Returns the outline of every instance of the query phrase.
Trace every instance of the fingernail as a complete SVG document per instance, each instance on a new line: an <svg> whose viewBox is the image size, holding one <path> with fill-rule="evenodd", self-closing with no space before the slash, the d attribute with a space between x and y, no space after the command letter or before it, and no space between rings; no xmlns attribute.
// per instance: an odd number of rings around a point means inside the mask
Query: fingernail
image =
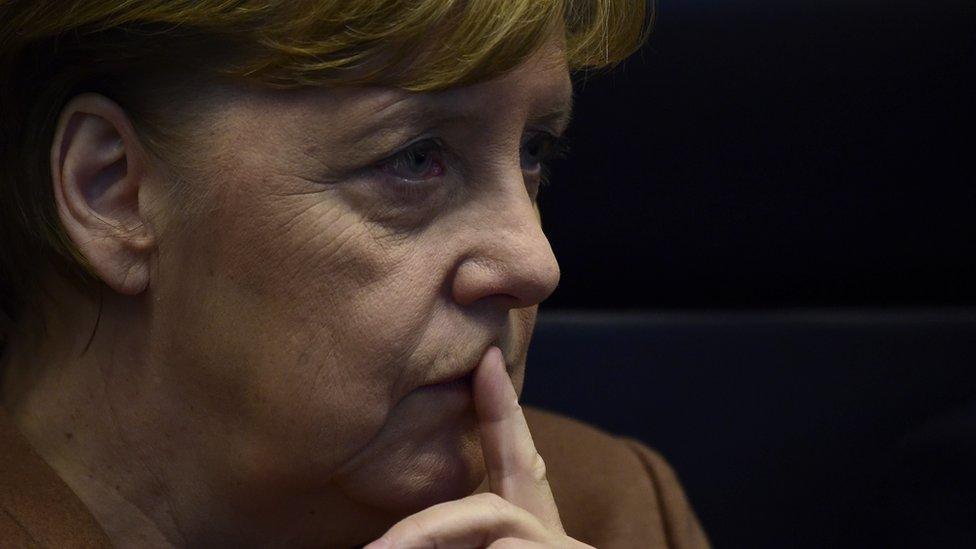
<svg viewBox="0 0 976 549"><path fill-rule="evenodd" d="M504 356L500 348L496 346L491 346L488 353L494 353L495 357L490 360L500 363L504 366Z"/></svg>

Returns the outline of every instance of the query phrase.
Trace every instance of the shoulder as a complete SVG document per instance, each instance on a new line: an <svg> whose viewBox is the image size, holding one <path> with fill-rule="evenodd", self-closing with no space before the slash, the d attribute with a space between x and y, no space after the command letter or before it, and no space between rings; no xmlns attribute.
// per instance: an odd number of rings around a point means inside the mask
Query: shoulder
<svg viewBox="0 0 976 549"><path fill-rule="evenodd" d="M573 419L550 412L526 406L524 410L536 445L546 463L548 476L565 528L570 536L598 547L665 547L688 548L708 547L708 542L672 468L658 453L636 440L615 436Z"/></svg>

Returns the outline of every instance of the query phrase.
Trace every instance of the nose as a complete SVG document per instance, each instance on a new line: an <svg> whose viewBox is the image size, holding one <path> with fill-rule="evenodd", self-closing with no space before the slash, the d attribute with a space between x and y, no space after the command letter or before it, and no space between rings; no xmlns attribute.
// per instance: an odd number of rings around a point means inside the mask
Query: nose
<svg viewBox="0 0 976 549"><path fill-rule="evenodd" d="M510 185L486 195L478 206L477 221L468 226L478 233L468 240L471 244L456 269L452 289L455 301L463 307L484 300L495 302L504 309L523 308L538 304L550 296L557 286L560 276L559 267L549 242L542 229L540 215L535 202L530 198L519 172L518 185Z"/></svg>

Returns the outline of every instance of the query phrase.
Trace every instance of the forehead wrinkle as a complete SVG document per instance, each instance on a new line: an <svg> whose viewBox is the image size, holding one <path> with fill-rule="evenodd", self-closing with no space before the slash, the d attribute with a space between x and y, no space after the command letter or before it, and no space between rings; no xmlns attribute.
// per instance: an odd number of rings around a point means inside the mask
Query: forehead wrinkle
<svg viewBox="0 0 976 549"><path fill-rule="evenodd" d="M413 136L408 134L446 125L454 121L481 119L485 118L474 109L455 109L445 104L445 98L438 94L405 92L398 90L392 90L393 96L380 101L367 101L357 108L355 113L343 118L348 131L343 140L354 146L388 146L393 141L400 141Z"/></svg>
<svg viewBox="0 0 976 549"><path fill-rule="evenodd" d="M485 101L482 94L459 94L452 97L423 94L394 101L381 111L366 115L370 120L357 130L350 141L359 144L384 141L388 137L393 138L407 131L417 131L457 124L477 124L484 126L494 118L500 108L506 108L512 100L518 102L520 98L504 97L500 96L494 101ZM546 96L530 103L526 114L528 123L554 126L560 132L564 131L570 120L572 109L572 94L560 92L556 98ZM494 102L497 108L484 108Z"/></svg>
<svg viewBox="0 0 976 549"><path fill-rule="evenodd" d="M348 115L343 117L343 123L350 131L349 140L354 143L359 143L379 132L390 129L390 122L400 122L396 120L412 110L404 105L413 99L414 95L394 89L386 88L369 89L353 88L353 94L354 107ZM356 91L379 96L364 100L355 96Z"/></svg>
<svg viewBox="0 0 976 549"><path fill-rule="evenodd" d="M360 111L345 120L348 132L343 140L352 146L381 148L385 146L395 145L416 133L457 123L483 123L488 117L476 107L452 105L442 97L436 97L431 94L414 94L388 102L379 109L356 109Z"/></svg>
<svg viewBox="0 0 976 549"><path fill-rule="evenodd" d="M545 57L524 64L518 69L494 79L470 86L445 90L431 95L429 108L445 111L444 118L457 118L465 121L480 122L496 118L502 113L516 111L517 115L525 116L527 123L552 125L561 133L569 124L573 103L573 88L569 73L564 63L552 63Z"/></svg>
<svg viewBox="0 0 976 549"><path fill-rule="evenodd" d="M527 81L512 80L510 75L474 85L431 92L410 92L393 88L353 88L353 94L360 93L359 99L352 95L355 106L343 122L349 130L346 141L352 145L368 146L372 144L380 145L396 139L402 139L405 132L420 131L453 123L486 124L501 110L523 102L527 107L526 115L528 123L551 125L560 133L568 126L571 116L573 97L572 84L567 71L559 70L559 78L546 78L541 74L532 75ZM541 71L548 74L552 69L545 68ZM364 100L361 96L363 91L368 95Z"/></svg>

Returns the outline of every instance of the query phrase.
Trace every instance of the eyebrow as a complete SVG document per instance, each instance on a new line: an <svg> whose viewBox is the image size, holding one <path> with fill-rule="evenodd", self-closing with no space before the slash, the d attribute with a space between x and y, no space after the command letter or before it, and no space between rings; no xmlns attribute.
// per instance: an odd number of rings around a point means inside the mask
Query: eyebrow
<svg viewBox="0 0 976 549"><path fill-rule="evenodd" d="M405 133L415 131L420 127L431 128L442 125L449 121L477 122L485 117L477 108L446 98L434 98L420 94L411 94L392 98L386 98L371 105L364 117L369 118L362 126L349 135L349 142L357 144L365 144L397 139ZM544 105L533 109L528 118L530 124L552 126L557 134L563 133L568 126L572 117L573 103L573 93L560 94L555 98L547 98Z"/></svg>
<svg viewBox="0 0 976 549"><path fill-rule="evenodd" d="M548 105L543 109L530 115L529 122L535 124L552 125L556 127L558 133L563 133L568 127L572 119L574 104L574 98L572 94L569 94L566 99L561 99Z"/></svg>
<svg viewBox="0 0 976 549"><path fill-rule="evenodd" d="M571 88L568 94L558 94L558 98L553 101L549 101L545 106L534 112L529 117L529 122L536 124L552 124L558 129L559 133L564 132L573 118L573 111L575 100L575 96Z"/></svg>

